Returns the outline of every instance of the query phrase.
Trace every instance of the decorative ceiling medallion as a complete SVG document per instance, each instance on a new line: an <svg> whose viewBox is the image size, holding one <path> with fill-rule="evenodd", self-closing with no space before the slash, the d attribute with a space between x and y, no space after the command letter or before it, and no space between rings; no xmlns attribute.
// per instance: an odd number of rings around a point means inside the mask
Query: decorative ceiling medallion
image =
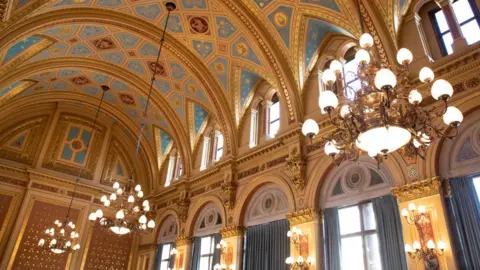
<svg viewBox="0 0 480 270"><path fill-rule="evenodd" d="M107 37L98 39L92 41L93 46L99 50L106 50L113 49L117 48L117 47L114 42L110 37Z"/></svg>
<svg viewBox="0 0 480 270"><path fill-rule="evenodd" d="M149 69L156 74L160 76L168 77L165 67L164 68L163 64L155 62L150 62L149 60L148 65Z"/></svg>
<svg viewBox="0 0 480 270"><path fill-rule="evenodd" d="M71 81L76 85L82 85L89 84L90 82L90 80L85 76L78 76L71 79Z"/></svg>
<svg viewBox="0 0 480 270"><path fill-rule="evenodd" d="M192 33L202 34L206 34L209 35L210 33L209 29L208 17L204 16L197 16L193 17L189 17L189 22L190 28Z"/></svg>
<svg viewBox="0 0 480 270"><path fill-rule="evenodd" d="M129 105L135 105L135 103L134 99L131 95L127 94L120 94L120 98L124 104Z"/></svg>

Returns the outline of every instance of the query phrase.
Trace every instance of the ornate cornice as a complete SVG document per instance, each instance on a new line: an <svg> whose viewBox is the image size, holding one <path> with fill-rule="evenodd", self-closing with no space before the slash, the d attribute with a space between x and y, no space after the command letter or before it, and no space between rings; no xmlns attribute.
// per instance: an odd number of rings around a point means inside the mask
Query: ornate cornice
<svg viewBox="0 0 480 270"><path fill-rule="evenodd" d="M233 237L243 236L245 232L245 227L241 226L228 226L230 227L225 227L221 229L219 231L222 236L223 239Z"/></svg>
<svg viewBox="0 0 480 270"><path fill-rule="evenodd" d="M433 177L435 178L430 178L402 186L394 188L391 191L392 195L395 196L399 203L435 195L436 195L441 193L442 181L437 177Z"/></svg>
<svg viewBox="0 0 480 270"><path fill-rule="evenodd" d="M311 222L315 221L315 218L319 216L319 215L318 211L312 208L307 208L309 209L298 210L300 211L289 213L286 216L286 217L290 224L291 225L297 225Z"/></svg>
<svg viewBox="0 0 480 270"><path fill-rule="evenodd" d="M177 248L183 246L192 244L193 240L193 238L191 237L183 236L179 236L178 238L177 236L176 242L176 246Z"/></svg>

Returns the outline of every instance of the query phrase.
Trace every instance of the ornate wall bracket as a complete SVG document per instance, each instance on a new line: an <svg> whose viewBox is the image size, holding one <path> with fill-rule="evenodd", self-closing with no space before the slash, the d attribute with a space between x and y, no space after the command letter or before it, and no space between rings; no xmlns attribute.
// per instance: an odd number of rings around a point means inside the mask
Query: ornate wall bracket
<svg viewBox="0 0 480 270"><path fill-rule="evenodd" d="M309 209L305 209L295 212L289 213L285 216L289 222L291 226L293 226L306 223L315 221L315 218L319 216L319 212L315 209L314 208L310 208Z"/></svg>
<svg viewBox="0 0 480 270"><path fill-rule="evenodd" d="M291 180L293 184L297 190L303 190L306 184L306 178L305 174L306 168L306 160L302 157L301 153L297 147L293 147L290 152L288 158L286 159L288 171L290 172Z"/></svg>
<svg viewBox="0 0 480 270"><path fill-rule="evenodd" d="M182 191L180 194L179 199L177 203L178 210L178 214L179 220L183 223L185 223L187 220L188 216L188 212L190 203L190 199L187 197L187 193L186 191Z"/></svg>
<svg viewBox="0 0 480 270"><path fill-rule="evenodd" d="M235 206L236 192L237 188L237 184L234 180L233 178L233 174L231 172L227 172L226 171L224 180L221 185L221 188L224 199L223 200L225 204L225 205L229 210L233 210Z"/></svg>
<svg viewBox="0 0 480 270"><path fill-rule="evenodd" d="M245 227L239 226L230 226L228 227L227 227L220 229L220 233L221 233L223 239L233 237L243 236L245 232Z"/></svg>
<svg viewBox="0 0 480 270"><path fill-rule="evenodd" d="M440 178L434 177L435 178L430 178L402 186L394 188L391 191L392 195L395 196L400 203L403 202L417 199L435 195L441 194L442 188L442 182Z"/></svg>

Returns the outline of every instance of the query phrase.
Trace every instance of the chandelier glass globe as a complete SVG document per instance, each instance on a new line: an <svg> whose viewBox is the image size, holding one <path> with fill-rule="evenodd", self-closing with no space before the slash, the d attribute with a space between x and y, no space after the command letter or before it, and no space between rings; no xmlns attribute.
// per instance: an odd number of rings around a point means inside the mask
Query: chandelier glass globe
<svg viewBox="0 0 480 270"><path fill-rule="evenodd" d="M396 126L380 126L382 127L373 128L368 130L364 132L359 135L356 141L356 146L360 149L368 153L388 153L393 152L397 150L402 147L410 141L411 137L411 133L407 130L403 128Z"/></svg>
<svg viewBox="0 0 480 270"><path fill-rule="evenodd" d="M382 69L378 71L375 77L375 84L376 88L380 90L384 90L386 88L393 88L395 87L397 83L397 79L395 75L391 70L386 68L382 68Z"/></svg>
<svg viewBox="0 0 480 270"><path fill-rule="evenodd" d="M369 33L365 33L361 35L360 40L359 42L361 47L365 49L368 49L372 47L374 43L373 38Z"/></svg>
<svg viewBox="0 0 480 270"><path fill-rule="evenodd" d="M412 90L411 90L408 97L409 103L413 104L414 105L421 103L422 99L422 95L421 94L418 90L414 89Z"/></svg>
<svg viewBox="0 0 480 270"><path fill-rule="evenodd" d="M449 99L453 94L453 88L451 84L447 81L443 79L437 79L433 84L431 90L431 94L433 98L437 100L442 99Z"/></svg>
<svg viewBox="0 0 480 270"><path fill-rule="evenodd" d="M334 143L335 142L329 141L325 144L324 149L325 155L334 156L340 153L340 151Z"/></svg>
<svg viewBox="0 0 480 270"><path fill-rule="evenodd" d="M411 63L413 59L413 55L412 55L411 51L405 48L401 48L397 53L397 62L402 65L406 64L410 64Z"/></svg>
<svg viewBox="0 0 480 270"><path fill-rule="evenodd" d="M338 99L336 95L330 90L326 90L321 92L320 91L319 100L319 105L321 109L322 113L328 113L328 112L337 108L338 104Z"/></svg>
<svg viewBox="0 0 480 270"><path fill-rule="evenodd" d="M322 80L324 84L329 85L335 82L336 78L336 77L335 73L331 70L329 69L327 69L323 71Z"/></svg>
<svg viewBox="0 0 480 270"><path fill-rule="evenodd" d="M302 133L306 136L314 136L318 135L319 131L319 128L318 123L311 119L308 119L303 123L302 128Z"/></svg>
<svg viewBox="0 0 480 270"><path fill-rule="evenodd" d="M447 125L456 127L457 126L463 121L463 115L461 111L457 108L453 106L449 106L443 116L444 123Z"/></svg>
<svg viewBox="0 0 480 270"><path fill-rule="evenodd" d="M419 74L419 78L421 82L426 83L433 81L435 77L434 74L434 73L431 69L427 67L423 67L420 71Z"/></svg>
<svg viewBox="0 0 480 270"><path fill-rule="evenodd" d="M332 62L330 64L329 69L333 71L336 74L338 74L342 72L343 68L343 66L341 62L337 60L332 60Z"/></svg>
<svg viewBox="0 0 480 270"><path fill-rule="evenodd" d="M355 57L355 63L357 63L357 65L367 65L370 63L371 57L370 59L370 54L364 49L360 49L356 52Z"/></svg>

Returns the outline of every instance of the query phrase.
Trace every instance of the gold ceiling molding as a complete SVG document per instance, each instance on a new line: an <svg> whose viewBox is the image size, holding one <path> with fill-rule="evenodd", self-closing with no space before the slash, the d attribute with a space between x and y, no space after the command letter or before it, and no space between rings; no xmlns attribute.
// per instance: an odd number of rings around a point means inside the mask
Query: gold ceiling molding
<svg viewBox="0 0 480 270"><path fill-rule="evenodd" d="M187 245L191 245L193 241L193 239L192 237L184 236L179 236L178 238L177 236L175 243L177 248L183 246Z"/></svg>
<svg viewBox="0 0 480 270"><path fill-rule="evenodd" d="M360 12L363 19L363 21L368 31L372 36L374 40L375 46L377 50L378 55L379 55L381 60L384 65L388 65L389 64L389 60L385 51L384 46L374 24L363 3L360 3Z"/></svg>
<svg viewBox="0 0 480 270"><path fill-rule="evenodd" d="M288 66L288 60L286 64L282 62L277 63L277 56L270 49L270 42L264 40L263 35L257 32L258 23L254 26L250 20L250 16L244 14L233 2L237 1L226 0L222 0L233 13L243 22L246 27L253 35L258 42L258 45L262 48L275 72L276 77L283 92L283 96L285 99L288 110L289 119L289 123L292 123L296 121L296 117L294 109L294 106L297 112L301 112L301 108L299 99L297 94L299 91L292 90L292 96L291 98L290 93L289 86L294 89L298 89L298 86L294 83L295 79L293 78L288 78L293 76L292 72L285 72L279 67ZM289 79L285 82L284 77ZM292 104L292 98L293 100L294 104Z"/></svg>
<svg viewBox="0 0 480 270"><path fill-rule="evenodd" d="M245 233L246 230L245 227L241 226L228 226L230 227L225 227L220 229L220 231L219 231L222 236L222 240L223 239L234 237L243 237Z"/></svg>
<svg viewBox="0 0 480 270"><path fill-rule="evenodd" d="M405 202L439 194L441 194L442 182L437 176L433 178L429 178L424 180L414 182L410 184L394 188L391 191L392 195L396 197L399 203Z"/></svg>
<svg viewBox="0 0 480 270"><path fill-rule="evenodd" d="M292 212L287 214L286 217L289 222L291 226L294 226L311 222L315 221L316 217L320 217L318 211L313 208L309 208L307 209L300 210L296 212Z"/></svg>

